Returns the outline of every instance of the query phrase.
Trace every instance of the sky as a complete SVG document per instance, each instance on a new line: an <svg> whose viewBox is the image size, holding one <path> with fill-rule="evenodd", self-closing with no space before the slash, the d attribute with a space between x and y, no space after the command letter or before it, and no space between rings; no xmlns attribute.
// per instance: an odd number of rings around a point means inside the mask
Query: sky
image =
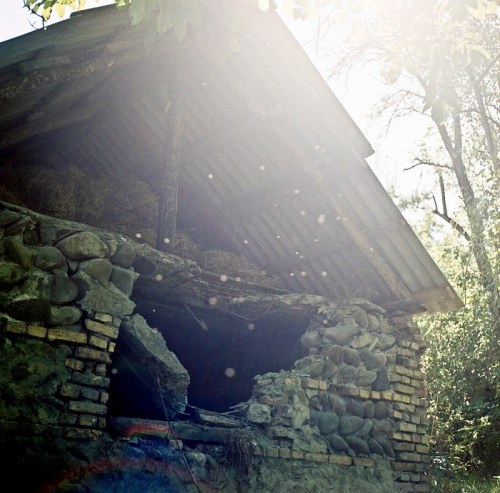
<svg viewBox="0 0 500 493"><path fill-rule="evenodd" d="M23 8L23 0L2 0L2 12L0 18L0 42L19 36L36 28L42 27L41 21L34 16L29 16L27 9Z"/></svg>
<svg viewBox="0 0 500 493"><path fill-rule="evenodd" d="M407 118L403 121L397 121L387 129L387 120L374 121L370 116L374 105L379 101L383 93L383 85L377 72L371 67L367 67L361 71L354 72L346 83L345 79L329 79L328 82L333 91L374 148L375 152L367 161L385 188L395 190L400 194L407 195L411 193L418 181L425 178L419 176L417 172L403 172L404 168L410 166L414 157L418 143L425 135L428 121L422 117ZM0 18L0 42L43 27L40 19L33 15L23 6L23 0L2 0L2 14ZM329 68L322 53L317 52L313 43L309 42L311 38L304 25L299 22L286 22L320 72L326 77ZM87 8L113 3L113 0L87 0L86 4ZM49 24L62 20L54 15Z"/></svg>
<svg viewBox="0 0 500 493"><path fill-rule="evenodd" d="M397 189L404 194L410 194L415 186L415 180L419 179L416 173L404 172L404 168L411 166L420 142L424 139L428 131L430 119L420 114L416 113L401 120L397 118L390 126L388 121L389 117L375 118L371 115L375 107L387 92L387 85L383 81L376 66L372 64L352 69L348 78L342 73L336 78L330 76L332 59L317 50L315 41L308 30L301 25L302 21L287 22L290 29L299 41L311 60L323 75L334 93L370 142L375 152L367 161L385 187Z"/></svg>
<svg viewBox="0 0 500 493"><path fill-rule="evenodd" d="M23 7L23 0L0 0L2 7L0 18L0 42L16 37L36 29L44 27L41 21L36 15L30 15L29 10ZM86 0L86 8L105 5L113 2L113 0ZM61 19L55 13L53 17L46 25L61 21ZM64 18L68 16L67 14Z"/></svg>

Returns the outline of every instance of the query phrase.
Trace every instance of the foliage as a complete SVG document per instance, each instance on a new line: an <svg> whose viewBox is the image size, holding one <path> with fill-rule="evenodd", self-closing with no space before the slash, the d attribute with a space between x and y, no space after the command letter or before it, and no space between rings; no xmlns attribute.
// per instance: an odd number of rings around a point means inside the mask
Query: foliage
<svg viewBox="0 0 500 493"><path fill-rule="evenodd" d="M493 329L490 310L480 287L468 283L467 288L469 292L467 305L460 311L423 318L420 324L431 344L423 358L428 379L429 395L429 415L431 419L431 433L437 469L478 473L482 475L498 474L500 470L498 451L500 440L500 409L498 405L500 394L499 336Z"/></svg>
<svg viewBox="0 0 500 493"><path fill-rule="evenodd" d="M350 30L345 36L347 41L336 70L346 70L354 64L373 62L377 63L388 85L392 86L398 97L394 99L393 114L406 114L411 111L429 116L434 124L435 135L440 139L441 147L437 160L421 155L417 164L452 176L459 189L468 226L461 231L469 231L471 249L478 267L478 274L484 287L492 294L495 290L494 268L484 233L484 217L491 212L483 209L475 177L480 176L482 184L491 183L490 191L497 194L500 181L500 161L498 136L500 128L498 78L500 63L498 54L500 50L498 33L500 8L497 1L483 0L408 0L395 2L386 0L331 0L319 3L324 6L323 18L328 28L339 30L338 26L349 26ZM446 211L436 208L436 212L453 226L457 225Z"/></svg>
<svg viewBox="0 0 500 493"><path fill-rule="evenodd" d="M432 491L436 493L500 493L500 479L496 478L488 480L479 479L472 475L463 474L450 477L442 477L438 474L437 477L438 483L434 482L434 487Z"/></svg>
<svg viewBox="0 0 500 493"><path fill-rule="evenodd" d="M440 485L468 474L479 476L491 476L500 473L500 464L498 450L500 442L500 335L495 325L489 303L489 297L478 280L477 269L472 261L468 243L455 231L443 232L443 225L436 222L437 218L429 211L426 217L416 228L426 247L434 257L464 302L464 307L458 311L422 317L419 324L430 344L423 359L428 382L429 398L429 415L431 419L431 437L434 459L432 473ZM490 217L486 223L497 223L497 219ZM451 487L438 491L461 491Z"/></svg>
<svg viewBox="0 0 500 493"><path fill-rule="evenodd" d="M86 0L23 0L24 6L45 20L48 20L54 14L55 14L62 18L68 11L83 10L86 6Z"/></svg>
<svg viewBox="0 0 500 493"><path fill-rule="evenodd" d="M221 438L224 444L224 458L231 466L235 468L238 474L247 476L251 470L252 466L252 458L255 451L255 443L244 439L239 436L234 436L230 434Z"/></svg>
<svg viewBox="0 0 500 493"><path fill-rule="evenodd" d="M181 41L185 38L189 24L198 27L201 23L199 1L195 0L116 0L115 3L118 8L128 8L131 25L136 25L155 16L156 29L157 33L163 33L171 29L173 30L176 38ZM47 22L55 14L62 18L68 11L85 9L86 4L85 0L24 0L24 5Z"/></svg>
<svg viewBox="0 0 500 493"><path fill-rule="evenodd" d="M156 33L160 34L171 30L180 42L186 37L189 26L200 26L202 22L201 15L202 0L113 0L118 8L127 8L131 21L131 25L135 25L150 19L154 21ZM87 0L23 0L26 8L46 21L52 18L54 14L62 18L72 11L85 9ZM270 7L270 0L254 0L255 5L262 11L267 11ZM222 3L219 8L223 8Z"/></svg>

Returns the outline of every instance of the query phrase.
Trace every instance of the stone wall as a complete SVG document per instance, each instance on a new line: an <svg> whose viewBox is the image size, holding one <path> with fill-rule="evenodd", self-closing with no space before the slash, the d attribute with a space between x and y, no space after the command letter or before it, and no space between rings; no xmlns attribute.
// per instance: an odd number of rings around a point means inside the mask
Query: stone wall
<svg viewBox="0 0 500 493"><path fill-rule="evenodd" d="M324 491L339 492L430 491L426 479L428 455L424 377L418 366L424 344L418 329L407 316L388 318L381 308L360 298L338 304L321 297L309 297L314 316L301 340L305 355L290 369L256 376L252 399L238 405L230 417L197 414L198 419L184 418L190 377L158 333L138 314L131 298L136 280L147 271L150 277L163 280L178 276L190 277L197 267L179 258L155 252L144 253L144 246L117 235L75 223L58 220L0 202L0 316L1 338L0 361L0 437L3 462L18 481L27 469L32 474L23 478L23 492L44 479L70 476L75 491L121 491L123 484L137 484L137 490L160 491L196 491L196 477L207 491ZM158 394L166 410L166 423L142 425L140 420L118 433L108 414L109 385L113 375L112 360L117 341L127 344L159 384ZM233 308L241 299L231 300ZM112 477L116 488L109 485Z"/></svg>
<svg viewBox="0 0 500 493"><path fill-rule="evenodd" d="M364 300L358 299L344 304L335 304L325 300L301 341L309 354L295 363L294 370L257 376L252 399L241 406L249 421L264 428L276 445L262 451L263 455L348 465L374 466L374 457L384 457L389 460L400 491L428 491L427 472L429 459L424 374L419 369L419 360L425 344L416 325L406 317L387 319L382 309Z"/></svg>
<svg viewBox="0 0 500 493"><path fill-rule="evenodd" d="M75 224L37 222L35 218L12 210L0 210L0 306L3 331L10 338L5 340L6 350L16 353L11 344L28 344L34 353L41 356L26 364L14 357L9 359L10 363L4 378L18 383L19 388L30 388L25 379L32 379L43 394L42 404L47 423L74 426L84 430L93 430L93 435L97 437L106 426L108 391L111 374L109 370L121 323L132 315L136 304L129 298L138 275L134 270L136 254L128 242L109 236L106 241L91 231L83 231ZM176 402L169 403L181 412L185 405L189 378L184 369L184 386L175 386ZM9 416L15 415L18 409L24 409L14 392L12 399L4 399L5 414ZM54 357L58 363L55 374L48 370ZM37 382L41 379L42 368L49 372L45 381ZM41 418L39 408L32 418Z"/></svg>
<svg viewBox="0 0 500 493"><path fill-rule="evenodd" d="M17 471L26 480L48 476L71 464L85 463L87 454L95 458L104 453L99 444L107 443L105 449L120 452L115 443L109 443L106 431L110 380L112 376L112 360L121 326L125 332L133 332L135 325L146 326L134 312L135 303L129 298L138 275L133 265L145 260L140 255L142 246L121 237L75 223L55 219L6 204L0 204L0 328L1 332L0 369L0 437L3 463L8 471ZM189 375L161 339L155 341L157 352L154 356L161 363L162 393L169 407L176 412L183 411L186 403ZM149 327L150 339L156 334ZM23 475L29 469L31 474Z"/></svg>

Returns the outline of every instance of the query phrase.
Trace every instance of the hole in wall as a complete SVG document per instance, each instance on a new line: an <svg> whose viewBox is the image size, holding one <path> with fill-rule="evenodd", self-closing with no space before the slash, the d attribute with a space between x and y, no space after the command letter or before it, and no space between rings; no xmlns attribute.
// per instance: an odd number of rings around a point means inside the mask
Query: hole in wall
<svg viewBox="0 0 500 493"><path fill-rule="evenodd" d="M149 325L161 332L169 349L174 352L191 377L188 389L188 405L217 412L228 412L232 406L251 398L255 375L292 369L294 362L304 356L304 350L300 344L300 338L306 329L309 318L287 314L270 314L258 320L249 321L212 309L196 309L178 305L158 307L147 303L138 304L137 310L147 321ZM136 370L142 362L136 360L118 340L112 366L117 370L111 379L109 411L112 415L131 416L150 419L166 419L152 382L143 381Z"/></svg>

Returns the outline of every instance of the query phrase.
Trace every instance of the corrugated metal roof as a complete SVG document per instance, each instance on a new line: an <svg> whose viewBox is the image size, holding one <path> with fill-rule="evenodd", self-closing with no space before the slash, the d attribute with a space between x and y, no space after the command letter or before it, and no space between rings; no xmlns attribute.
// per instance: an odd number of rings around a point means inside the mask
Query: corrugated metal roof
<svg viewBox="0 0 500 493"><path fill-rule="evenodd" d="M217 8L204 19L203 26L181 44L166 35L159 44L145 49L143 43L144 27L130 27L127 13L108 6L88 11L42 30L0 44L0 149L20 163L34 155L50 155L53 161L91 166L97 174L112 174L125 170L156 185L162 173L166 89L172 82L174 73L181 73L182 119L182 143L179 200L179 221L195 221L199 235L230 247L263 269L280 277L289 290L337 298L361 296L388 308L405 308L411 311L444 311L461 306L460 300L365 161L372 148L275 12L264 13L241 2L246 13L239 31L230 33ZM238 37L239 51L230 51L230 36Z"/></svg>

